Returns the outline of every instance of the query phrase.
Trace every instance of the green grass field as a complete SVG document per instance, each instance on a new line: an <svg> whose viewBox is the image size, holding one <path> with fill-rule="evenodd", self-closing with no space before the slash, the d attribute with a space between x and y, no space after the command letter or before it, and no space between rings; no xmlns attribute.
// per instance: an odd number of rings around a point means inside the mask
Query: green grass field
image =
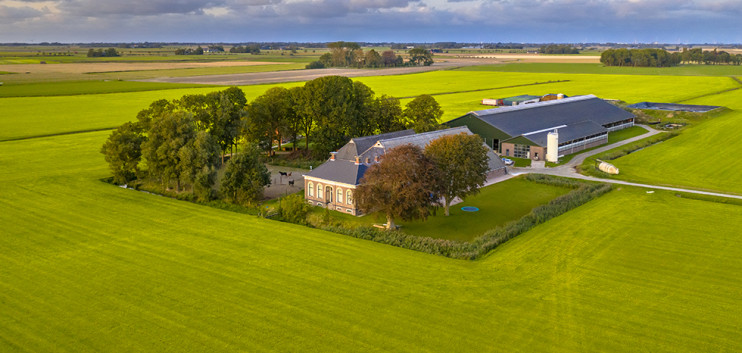
<svg viewBox="0 0 742 353"><path fill-rule="evenodd" d="M623 188L541 225L498 248L483 261L469 262L435 256L123 189L98 181L109 174L98 149L109 133L97 132L0 143L0 223L3 227L0 245L0 350L4 352L41 351L70 352L133 351L213 352L218 351L401 351L480 352L547 351L554 352L603 351L700 352L741 350L742 289L737 278L742 268L742 240L735 235L742 224L742 207L674 197L669 193Z"/></svg>
<svg viewBox="0 0 742 353"><path fill-rule="evenodd" d="M664 68L638 67L611 67L593 63L514 63L510 64L487 65L464 67L457 70L464 71L487 71L510 72L553 73L605 74L632 75L657 75L672 76L676 75L685 76L737 76L742 74L742 67L731 65L682 65L674 67Z"/></svg>
<svg viewBox="0 0 742 353"><path fill-rule="evenodd" d="M100 94L130 92L149 91L158 91L170 89L204 87L203 85L187 84L156 83L152 82L140 82L109 80L102 80L100 81L81 81L77 82L73 81L27 84L9 85L0 86L0 97L35 97L64 96L90 94Z"/></svg>
<svg viewBox="0 0 742 353"><path fill-rule="evenodd" d="M738 137L742 119L742 91L738 90L689 102L687 104L704 104L725 106L735 110L688 128L679 136L646 149L628 155L612 161L621 171L620 179L628 180L730 192L742 194L742 160L736 157L736 152L742 148L742 142Z"/></svg>

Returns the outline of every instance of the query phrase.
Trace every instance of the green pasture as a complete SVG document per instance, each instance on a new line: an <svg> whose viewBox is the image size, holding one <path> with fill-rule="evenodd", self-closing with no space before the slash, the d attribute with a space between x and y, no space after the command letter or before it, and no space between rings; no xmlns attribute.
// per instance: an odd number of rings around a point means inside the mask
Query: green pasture
<svg viewBox="0 0 742 353"><path fill-rule="evenodd" d="M10 85L6 84L0 87L0 98L11 97L33 97L56 96L65 96L91 94L101 94L127 92L152 91L160 91L170 89L204 87L204 85L144 82L109 80L102 80L98 81L71 81Z"/></svg>
<svg viewBox="0 0 742 353"><path fill-rule="evenodd" d="M550 73L598 74L625 75L652 75L675 76L737 76L742 75L742 66L728 65L701 65L691 64L665 68L643 67L612 67L597 63L512 63L508 64L499 64L462 67L456 70L463 71L486 71L509 72Z"/></svg>
<svg viewBox="0 0 742 353"><path fill-rule="evenodd" d="M384 93L399 97L414 96L424 93L435 94L445 113L443 122L462 115L469 111L492 108L480 105L481 98L507 97L522 94L564 93L568 95L595 94L603 98L616 98L632 103L642 101L668 102L683 100L740 86L737 82L727 77L657 76L551 74L437 71L420 74L356 78L368 85L379 95ZM0 107L0 140L84 130L111 128L134 119L136 113L158 99L174 99L188 93L202 93L220 89L215 87L75 96L3 98ZM261 94L274 85L242 86L250 100ZM569 80L568 82L500 89L493 88L548 81ZM302 83L276 84L290 88ZM447 92L471 91L485 88L481 91L447 94ZM403 105L410 100L402 100Z"/></svg>
<svg viewBox="0 0 742 353"><path fill-rule="evenodd" d="M109 132L95 132L0 143L0 225L0 351L110 352L139 351L213 352L218 351L310 351L317 352L382 351L479 352L545 351L556 352L597 351L705 352L742 350L740 335L742 307L738 275L742 269L742 240L736 235L742 224L742 207L680 198L666 192L646 193L643 189L621 188L533 229L500 247L483 260L474 262L454 260L124 189L98 181L109 175L99 149Z"/></svg>
<svg viewBox="0 0 742 353"><path fill-rule="evenodd" d="M677 137L612 161L622 171L618 178L634 181L705 189L742 194L742 160L736 154L742 147L742 141L739 137L739 131L742 126L742 89L691 101L685 103L724 106L734 110L688 128Z"/></svg>

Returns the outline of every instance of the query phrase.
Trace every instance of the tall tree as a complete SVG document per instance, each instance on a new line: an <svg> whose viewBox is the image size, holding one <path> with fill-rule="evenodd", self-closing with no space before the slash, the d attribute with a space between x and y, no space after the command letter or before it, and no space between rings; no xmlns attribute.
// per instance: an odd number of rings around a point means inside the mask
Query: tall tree
<svg viewBox="0 0 742 353"><path fill-rule="evenodd" d="M405 125L402 119L402 110L400 101L397 98L385 95L383 95L375 99L374 103L372 106L371 115L374 119L373 125L374 125L377 133L384 133L402 130L405 130Z"/></svg>
<svg viewBox="0 0 742 353"><path fill-rule="evenodd" d="M270 184L270 174L264 164L260 162L259 150L253 145L245 145L242 152L232 156L227 163L224 175L221 180L220 193L230 202L243 205L254 204L262 199L264 187Z"/></svg>
<svg viewBox="0 0 742 353"><path fill-rule="evenodd" d="M255 140L259 140L266 136L269 142L266 147L269 154L273 154L272 149L272 142L276 140L280 149L282 134L288 130L289 121L288 118L293 111L292 106L292 99L290 91L283 87L273 87L257 98L249 105L247 110L248 114L248 134Z"/></svg>
<svg viewBox="0 0 742 353"><path fill-rule="evenodd" d="M376 68L382 67L384 66L384 62L380 54L373 49L370 49L365 55L365 67Z"/></svg>
<svg viewBox="0 0 742 353"><path fill-rule="evenodd" d="M488 149L478 135L468 135L462 134L443 136L431 142L425 149L425 155L436 165L438 178L435 185L436 192L442 197L446 216L448 216L450 205L453 199L457 197L463 200L467 196L477 193L480 187L484 185L488 168Z"/></svg>
<svg viewBox="0 0 742 353"><path fill-rule="evenodd" d="M406 127L414 129L418 133L426 132L435 130L439 124L438 122L444 113L433 96L425 94L419 96L407 103L403 112L403 115L406 120Z"/></svg>
<svg viewBox="0 0 742 353"><path fill-rule="evenodd" d="M120 184L127 184L136 177L139 170L138 167L142 155L141 146L146 139L137 126L128 121L115 130L111 134L102 147L101 151L109 165L114 177L114 182Z"/></svg>
<svg viewBox="0 0 742 353"><path fill-rule="evenodd" d="M204 169L213 170L219 164L220 150L219 145L209 132L203 131L198 131L193 139L187 142L183 147L178 150L178 168L180 172L180 178L186 184L194 186L200 174Z"/></svg>
<svg viewBox="0 0 742 353"><path fill-rule="evenodd" d="M304 121L305 145L308 151L311 134L316 133L318 140L314 150L318 156L324 156L331 151L335 150L343 141L342 125L346 120L346 116L353 107L353 98L354 92L353 83L349 78L340 76L325 76L307 82L303 87L298 103L299 111L297 112ZM315 133L314 126L318 127Z"/></svg>
<svg viewBox="0 0 742 353"><path fill-rule="evenodd" d="M360 209L367 213L379 211L384 214L387 220L386 229L395 229L395 219L399 218L403 220L426 219L438 198L434 185L437 179L435 166L423 153L423 151L418 147L409 144L390 149L382 158L380 163L374 164L366 171L356 192L356 200Z"/></svg>
<svg viewBox="0 0 742 353"><path fill-rule="evenodd" d="M413 65L421 65L428 66L432 65L434 61L432 57L433 55L431 51L422 47L417 47L408 51L409 57L409 62Z"/></svg>
<svg viewBox="0 0 742 353"><path fill-rule="evenodd" d="M142 154L146 160L149 174L153 177L159 179L164 188L170 187L172 181L176 182L176 191L181 191L181 179L182 169L179 167L180 163L180 150L192 142L196 135L195 121L190 113L180 111L166 114L152 121L151 126L147 133L148 139L142 146Z"/></svg>
<svg viewBox="0 0 742 353"><path fill-rule="evenodd" d="M385 67L389 67L396 66L397 60L397 56L394 52L393 50L389 50L382 52L381 59L382 57L383 64Z"/></svg>

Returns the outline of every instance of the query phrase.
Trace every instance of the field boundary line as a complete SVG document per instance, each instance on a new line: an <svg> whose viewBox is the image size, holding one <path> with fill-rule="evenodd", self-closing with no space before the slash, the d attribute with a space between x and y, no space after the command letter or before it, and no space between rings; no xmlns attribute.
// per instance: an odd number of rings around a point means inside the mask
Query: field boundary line
<svg viewBox="0 0 742 353"><path fill-rule="evenodd" d="M513 88L530 86L547 84L556 83L560 83L569 82L572 80L558 80L554 81L536 82L532 83L515 85L498 87L490 88L485 88L469 90L456 91L446 92L433 93L427 94L431 96L447 95L452 94L467 93L485 91L501 89ZM418 95L414 96L396 97L399 99L407 99L414 98L418 97Z"/></svg>
<svg viewBox="0 0 742 353"><path fill-rule="evenodd" d="M119 126L115 126L113 127L97 128L95 129L81 130L65 132L38 135L21 137L17 137L4 139L0 139L0 143L7 142L26 140L40 138L68 135L85 133L105 131L114 130Z"/></svg>
<svg viewBox="0 0 742 353"><path fill-rule="evenodd" d="M680 103L700 98L721 94L737 90L742 89L742 80L738 79L738 78L733 76L729 76L732 80L740 84L740 87L737 87L723 90L715 92L705 94L689 98L688 98L674 102L672 103Z"/></svg>

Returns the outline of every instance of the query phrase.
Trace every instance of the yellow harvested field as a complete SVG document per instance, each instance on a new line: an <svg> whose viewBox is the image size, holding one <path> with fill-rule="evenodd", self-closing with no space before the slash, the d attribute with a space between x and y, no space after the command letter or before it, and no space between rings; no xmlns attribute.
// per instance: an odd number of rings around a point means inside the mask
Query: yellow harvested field
<svg viewBox="0 0 742 353"><path fill-rule="evenodd" d="M129 71L160 70L169 69L184 69L197 68L220 67L250 66L280 64L291 64L287 62L268 62L246 61L222 61L218 62L194 62L172 63L159 62L149 63L119 63L115 62L105 63L75 63L53 64L22 64L0 65L0 71L23 73L27 72L37 74L55 73L78 74Z"/></svg>

